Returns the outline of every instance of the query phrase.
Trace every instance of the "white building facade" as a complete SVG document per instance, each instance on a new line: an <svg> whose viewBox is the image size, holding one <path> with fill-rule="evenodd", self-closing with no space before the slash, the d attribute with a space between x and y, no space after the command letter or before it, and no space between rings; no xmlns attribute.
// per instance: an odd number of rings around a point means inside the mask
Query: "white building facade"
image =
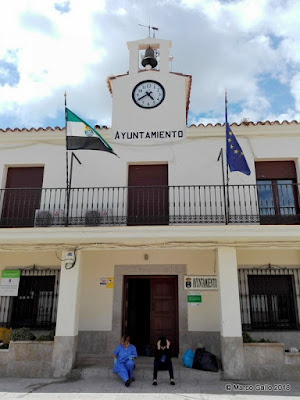
<svg viewBox="0 0 300 400"><path fill-rule="evenodd" d="M232 129L243 150L251 171L250 177L238 172L229 173L229 185L224 185L221 162L218 158L221 148L225 148L225 126L186 126L192 76L169 72L170 41L150 38L129 43L129 73L108 78L108 87L112 95L112 128L95 128L120 157L101 151L74 151L81 164L73 157L71 189L66 191L65 129L12 130L0 131L1 224L0 235L0 271L21 270L18 296L0 296L0 326L14 328L27 326L36 331L55 329L51 375L64 376L69 374L78 354L110 355L122 334L129 334L140 354L151 355L157 338L163 334L170 338L175 356L181 357L187 348L203 346L221 359L225 378L252 377L248 370L243 345L242 332L248 332L255 339L262 338L284 343L285 348L300 347L299 319L300 301L300 214L299 210L300 134L298 121L232 124ZM150 46L158 55L158 66L150 69L139 66L140 54ZM71 155L69 150L69 173Z"/></svg>

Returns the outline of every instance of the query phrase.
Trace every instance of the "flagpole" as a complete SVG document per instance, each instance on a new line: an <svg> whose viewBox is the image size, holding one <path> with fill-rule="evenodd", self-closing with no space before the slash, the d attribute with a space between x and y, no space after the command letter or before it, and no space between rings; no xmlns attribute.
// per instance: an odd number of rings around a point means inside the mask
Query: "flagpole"
<svg viewBox="0 0 300 400"><path fill-rule="evenodd" d="M222 174L223 190L224 199L224 203L225 221L226 226L227 224L227 212L226 195L225 182L224 167L223 152L223 148L221 148L217 161L219 161L221 157Z"/></svg>
<svg viewBox="0 0 300 400"><path fill-rule="evenodd" d="M228 169L227 150L227 145L228 147L227 138L227 127L228 123L227 116L227 106L228 102L227 97L227 91L225 88L225 128L226 146L226 183L227 201L226 220L226 224L228 224L229 220L229 212L230 208L229 199L229 173Z"/></svg>
<svg viewBox="0 0 300 400"><path fill-rule="evenodd" d="M66 145L66 195L67 201L66 220L66 226L68 226L69 218L69 199L70 195L69 190L69 177L68 158L67 139L67 96L66 90L64 94L65 100L65 127Z"/></svg>
<svg viewBox="0 0 300 400"><path fill-rule="evenodd" d="M71 189L72 180L73 166L73 159L74 157L81 166L82 163L81 162L75 154L76 153L72 152L71 157L70 173L69 186L69 192Z"/></svg>
<svg viewBox="0 0 300 400"><path fill-rule="evenodd" d="M228 125L227 116L227 103L228 105L227 96L227 91L225 88L225 131L227 131L227 123ZM229 180L228 167L228 163L226 158L226 181L228 186ZM227 141L226 143L226 149L227 147Z"/></svg>

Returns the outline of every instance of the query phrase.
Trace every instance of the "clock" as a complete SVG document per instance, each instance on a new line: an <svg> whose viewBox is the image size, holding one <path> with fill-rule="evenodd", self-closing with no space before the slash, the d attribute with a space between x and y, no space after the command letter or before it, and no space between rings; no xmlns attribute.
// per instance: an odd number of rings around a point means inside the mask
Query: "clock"
<svg viewBox="0 0 300 400"><path fill-rule="evenodd" d="M155 108L160 105L163 101L165 97L165 90L163 86L158 82L151 80L144 80L146 81L139 82L134 88L132 92L132 98L136 105L142 108L149 109Z"/></svg>

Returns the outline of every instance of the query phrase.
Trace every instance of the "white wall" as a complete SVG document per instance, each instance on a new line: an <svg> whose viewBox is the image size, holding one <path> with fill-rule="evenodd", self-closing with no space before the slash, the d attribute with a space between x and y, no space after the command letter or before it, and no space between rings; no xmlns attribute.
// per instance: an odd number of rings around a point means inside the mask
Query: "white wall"
<svg viewBox="0 0 300 400"><path fill-rule="evenodd" d="M220 149L225 143L223 127L190 127L188 131L188 138L172 144L155 144L155 140L151 145L134 145L129 141L125 144L110 143L120 158L105 152L95 151L75 151L82 164L81 166L74 160L72 187L126 186L128 182L128 165L135 163L169 163L169 185L185 185L222 184L221 165L217 160ZM29 132L2 134L0 138L0 176L1 188L5 187L6 175L7 166L45 165L44 187L65 187L65 141L63 133L57 133L49 131L42 134ZM237 137L249 164L252 173L249 177L238 172L230 173L230 184L237 184L255 183L254 161L261 160L295 160L296 166L299 170L300 148L300 135L295 135L295 126L282 126L282 136L278 127L272 137L272 130L266 131L257 126L232 128ZM99 131L107 139L111 132ZM55 143L52 136L56 137ZM45 138L49 137L48 142Z"/></svg>
<svg viewBox="0 0 300 400"><path fill-rule="evenodd" d="M44 172L43 187L51 188L52 187L65 187L66 183L66 160L64 144L62 139L59 144L44 143L39 140L38 136L36 137L36 141L33 140L29 142L16 136L16 143L12 146L9 144L0 145L1 149L0 154L0 182L2 182L1 188L5 188L7 169L9 167L36 166L44 166Z"/></svg>
<svg viewBox="0 0 300 400"><path fill-rule="evenodd" d="M79 323L79 331L110 331L112 327L112 313L114 289L110 289L100 285L100 278L114 277L114 269L116 265L138 266L144 266L147 273L151 274L151 265L160 265L163 275L163 265L186 265L188 275L216 275L216 255L214 250L150 250L142 250L120 250L110 251L100 250L82 251L81 266ZM186 306L188 314L188 331L220 331L219 304L219 291L200 291L202 298L202 303L198 306ZM283 266L300 266L300 250L278 250L265 248L261 250L237 249L237 260L238 266L260 266L269 264ZM58 258L62 257L61 252L49 251L2 251L0 257L0 272L6 268L21 268L33 266L34 264L38 267L60 267L61 263ZM144 259L144 254L148 254L148 260ZM183 281L177 283L183 286Z"/></svg>
<svg viewBox="0 0 300 400"><path fill-rule="evenodd" d="M96 251L84 252L82 259L83 267L81 293L81 302L79 322L79 330L111 330L113 299L113 290L99 285L100 277L114 277L114 265L143 265L147 270L147 265L161 265L163 274L163 265L178 264L187 266L187 275L216 275L216 256L214 250L154 250ZM201 306L187 306L188 316L188 331L220 331L219 306L219 291L200 291L202 298ZM237 255L238 265L262 265L268 262L275 263L275 259L281 265L292 265L300 267L300 251L276 250L238 250ZM148 254L148 260L144 261L144 254ZM147 272L151 275L151 269ZM178 282L180 286L184 282Z"/></svg>
<svg viewBox="0 0 300 400"><path fill-rule="evenodd" d="M138 75L133 75L123 76L112 80L113 98L112 123L112 137L115 138L116 131L127 132L173 130L186 130L186 108L185 85L185 77L153 71L145 71ZM159 106L153 109L142 109L133 102L132 97L132 91L136 84L145 80L153 80L162 84L165 89L165 99ZM144 141L149 142L149 139Z"/></svg>
<svg viewBox="0 0 300 400"><path fill-rule="evenodd" d="M214 268L215 255L213 251L187 251L183 250L179 251L155 250L145 251L122 251L94 251L84 254L82 261L84 265L83 269L82 280L80 319L80 325L79 330L111 330L112 319L113 289L102 287L99 284L100 277L109 277L114 276L114 269L115 265L141 265L145 266L145 270L151 275L151 268L146 267L149 265L160 265L163 275L163 266L173 264L186 264L188 275L215 275ZM188 324L189 330L214 331L219 331L218 298L217 290L216 292L203 293L203 300L201 306L197 307L187 306L188 314ZM149 257L147 261L143 260L146 252ZM183 285L183 282L178 282L178 285Z"/></svg>

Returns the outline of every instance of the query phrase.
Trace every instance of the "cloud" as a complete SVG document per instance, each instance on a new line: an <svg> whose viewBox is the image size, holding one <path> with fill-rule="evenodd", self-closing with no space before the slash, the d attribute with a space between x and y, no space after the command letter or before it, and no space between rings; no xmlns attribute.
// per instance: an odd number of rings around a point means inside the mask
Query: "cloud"
<svg viewBox="0 0 300 400"><path fill-rule="evenodd" d="M124 8L120 7L122 8L119 8L114 12L118 15L123 16L127 15L127 12Z"/></svg>
<svg viewBox="0 0 300 400"><path fill-rule="evenodd" d="M109 127L111 123L111 97L107 89L106 76L127 72L128 68L128 53L126 42L148 36L148 29L138 25L148 25L151 14L150 25L158 27L157 37L172 40L173 71L193 75L190 108L190 121L224 121L224 90L227 89L232 113L230 117L231 122L246 117L255 120L264 120L270 116L276 119L284 115L294 116L298 114L292 104L285 105L284 100L275 114L272 109L273 101L269 91L262 87L262 76L271 77L274 83L272 91L276 92L276 83L286 86L295 100L295 106L299 107L299 78L297 74L300 54L296 49L298 33L298 6L295 0L226 1L188 0L154 0L150 3L146 0L83 1L79 0L61 1L12 0L1 6L6 17L0 27L0 35L7 40L0 42L0 58L5 63L2 67L0 94L0 128L13 118L19 127L42 126L47 121L61 115L64 99L63 95L66 89L69 107L84 118Z"/></svg>
<svg viewBox="0 0 300 400"><path fill-rule="evenodd" d="M70 1L64 1L60 2L56 2L54 5L54 8L60 12L62 14L70 12L71 8L70 7Z"/></svg>
<svg viewBox="0 0 300 400"><path fill-rule="evenodd" d="M6 84L10 86L15 86L18 84L20 77L19 73L15 65L12 63L7 62L3 60L0 60L0 85L2 85L2 86Z"/></svg>
<svg viewBox="0 0 300 400"><path fill-rule="evenodd" d="M38 14L31 12L27 12L22 14L19 16L19 21L21 28L28 30L36 31L39 33L51 36L56 36L57 32L56 31L55 23L48 18L44 15Z"/></svg>
<svg viewBox="0 0 300 400"><path fill-rule="evenodd" d="M294 98L295 102L295 107L296 111L294 114L294 119L300 120L300 73L298 73L294 75L294 76L291 80L290 84L291 88L291 92Z"/></svg>

